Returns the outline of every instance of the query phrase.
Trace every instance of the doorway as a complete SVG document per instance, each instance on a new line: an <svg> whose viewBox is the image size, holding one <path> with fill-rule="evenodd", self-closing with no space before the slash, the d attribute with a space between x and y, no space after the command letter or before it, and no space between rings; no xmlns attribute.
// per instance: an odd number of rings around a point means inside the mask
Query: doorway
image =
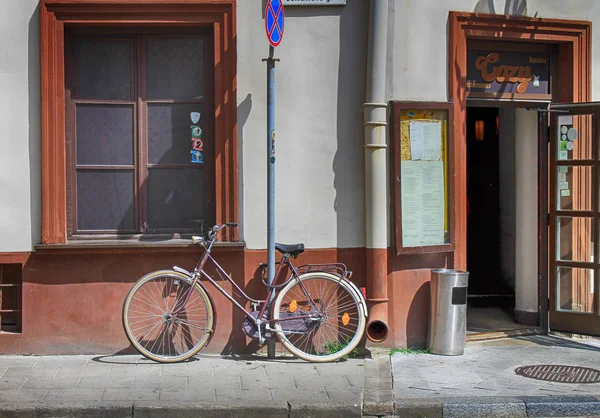
<svg viewBox="0 0 600 418"><path fill-rule="evenodd" d="M470 337L482 334L510 332L528 327L514 321L516 262L516 222L515 109L511 107L478 107L472 106L467 108L467 267L469 274L467 329Z"/></svg>

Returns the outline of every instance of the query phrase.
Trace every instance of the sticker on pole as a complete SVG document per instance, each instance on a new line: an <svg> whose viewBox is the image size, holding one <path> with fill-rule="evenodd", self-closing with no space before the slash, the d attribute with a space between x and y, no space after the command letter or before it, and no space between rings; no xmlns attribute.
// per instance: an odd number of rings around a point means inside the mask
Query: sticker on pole
<svg viewBox="0 0 600 418"><path fill-rule="evenodd" d="M276 47L281 43L284 31L284 7L281 0L267 0L265 11L265 26L267 37L271 46Z"/></svg>

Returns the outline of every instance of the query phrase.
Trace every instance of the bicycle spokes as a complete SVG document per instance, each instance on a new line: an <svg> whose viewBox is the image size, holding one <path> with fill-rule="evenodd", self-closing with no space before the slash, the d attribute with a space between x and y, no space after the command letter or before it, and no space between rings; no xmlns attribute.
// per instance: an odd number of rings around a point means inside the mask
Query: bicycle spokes
<svg viewBox="0 0 600 418"><path fill-rule="evenodd" d="M130 298L128 308L127 324L132 336L143 349L152 355L168 358L180 356L193 350L203 338L207 331L207 306L202 294L194 290L187 281L167 276L161 276L143 283Z"/></svg>
<svg viewBox="0 0 600 418"><path fill-rule="evenodd" d="M342 350L355 339L359 326L359 320L362 314L352 293L338 281L327 278L316 277L306 280L298 281L281 297L281 303L278 308L281 329L288 342L299 351L314 356L323 356L334 355Z"/></svg>

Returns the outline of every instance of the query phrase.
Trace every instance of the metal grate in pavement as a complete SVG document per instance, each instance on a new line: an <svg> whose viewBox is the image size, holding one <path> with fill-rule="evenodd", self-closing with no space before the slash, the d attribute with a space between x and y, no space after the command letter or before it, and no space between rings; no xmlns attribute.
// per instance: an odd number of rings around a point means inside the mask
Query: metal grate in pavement
<svg viewBox="0 0 600 418"><path fill-rule="evenodd" d="M530 366L523 366L515 369L515 373L522 376L538 380L548 381L562 383L575 383L579 384L584 383L593 383L600 382L600 370L589 368L576 366L554 365L532 365Z"/></svg>

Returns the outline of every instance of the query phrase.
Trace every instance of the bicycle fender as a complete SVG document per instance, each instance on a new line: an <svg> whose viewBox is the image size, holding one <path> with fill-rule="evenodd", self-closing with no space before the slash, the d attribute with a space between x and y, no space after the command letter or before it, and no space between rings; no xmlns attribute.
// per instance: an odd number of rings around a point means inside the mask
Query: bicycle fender
<svg viewBox="0 0 600 418"><path fill-rule="evenodd" d="M362 304L365 317L368 317L367 303L362 293L354 283L349 280L344 278L343 280L347 283L358 298L359 299L359 303Z"/></svg>
<svg viewBox="0 0 600 418"><path fill-rule="evenodd" d="M340 280L338 281L343 281L349 285L350 289L356 296L360 305L362 305L365 317L368 317L368 313L367 304L365 299L362 293L355 284L346 278L342 277L339 275L326 272L324 273L334 277ZM317 273L317 271L309 273L304 273L297 277L301 278L302 276L310 274ZM325 272L320 272L323 273Z"/></svg>

